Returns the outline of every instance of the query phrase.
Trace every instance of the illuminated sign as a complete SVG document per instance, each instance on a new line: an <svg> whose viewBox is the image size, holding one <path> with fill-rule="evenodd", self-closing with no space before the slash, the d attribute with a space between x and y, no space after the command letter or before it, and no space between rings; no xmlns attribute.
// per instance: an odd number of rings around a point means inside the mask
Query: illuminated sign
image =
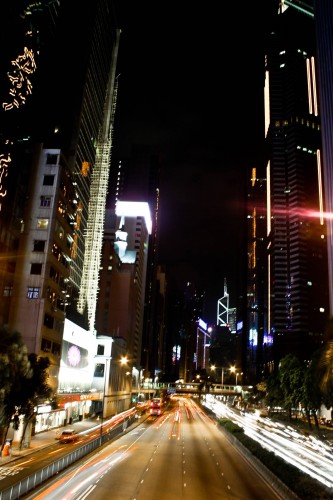
<svg viewBox="0 0 333 500"><path fill-rule="evenodd" d="M147 229L149 234L151 234L152 228L152 222L148 202L131 202L117 201L116 208L116 216L135 217L144 217Z"/></svg>
<svg viewBox="0 0 333 500"><path fill-rule="evenodd" d="M198 323L199 327L206 331L207 329L207 323L205 322L200 318L199 317Z"/></svg>
<svg viewBox="0 0 333 500"><path fill-rule="evenodd" d="M61 359L65 366L73 368L85 368L88 364L89 361L88 356L88 351L83 348L64 340L63 339L62 351L62 355Z"/></svg>

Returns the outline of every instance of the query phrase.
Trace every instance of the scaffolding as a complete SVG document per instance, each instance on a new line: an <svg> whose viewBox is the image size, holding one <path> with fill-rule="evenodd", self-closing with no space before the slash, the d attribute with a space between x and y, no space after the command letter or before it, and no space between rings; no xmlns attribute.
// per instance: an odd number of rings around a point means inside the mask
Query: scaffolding
<svg viewBox="0 0 333 500"><path fill-rule="evenodd" d="M95 165L92 173L88 211L87 230L85 242L85 248L83 270L78 303L78 310L82 315L86 309L87 311L89 330L95 332L95 320L101 258L104 229L105 215L105 209L109 179L113 131L114 125L114 118L117 100L118 78L115 78L116 54L111 65L111 66L104 107L104 117L100 132L96 153ZM118 42L114 50L118 51Z"/></svg>

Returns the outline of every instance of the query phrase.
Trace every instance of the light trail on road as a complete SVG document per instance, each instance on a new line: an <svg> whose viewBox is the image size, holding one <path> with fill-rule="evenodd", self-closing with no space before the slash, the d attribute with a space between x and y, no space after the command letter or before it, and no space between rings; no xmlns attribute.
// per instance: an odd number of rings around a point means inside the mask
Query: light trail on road
<svg viewBox="0 0 333 500"><path fill-rule="evenodd" d="M289 426L277 423L266 417L262 417L248 413L242 415L224 403L215 399L213 395L207 395L204 405L214 412L218 418L227 418L243 428L246 434L268 450L273 452L287 462L329 487L333 487L333 446L325 442L310 436L305 436Z"/></svg>

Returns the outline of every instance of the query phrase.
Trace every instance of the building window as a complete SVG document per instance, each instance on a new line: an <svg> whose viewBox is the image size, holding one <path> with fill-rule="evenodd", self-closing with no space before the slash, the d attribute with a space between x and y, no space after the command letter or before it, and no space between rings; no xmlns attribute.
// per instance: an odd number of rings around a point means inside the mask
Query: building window
<svg viewBox="0 0 333 500"><path fill-rule="evenodd" d="M102 345L98 345L97 348L97 355L104 355L104 347L106 346Z"/></svg>
<svg viewBox="0 0 333 500"><path fill-rule="evenodd" d="M37 229L42 229L44 230L48 228L49 220L49 219L42 218L38 218L37 221Z"/></svg>
<svg viewBox="0 0 333 500"><path fill-rule="evenodd" d="M15 273L16 264L17 263L9 261L11 262L7 262L6 267L6 269L7 273L11 274Z"/></svg>
<svg viewBox="0 0 333 500"><path fill-rule="evenodd" d="M41 345L41 350L44 352L51 352L52 342L49 340L45 338L42 338Z"/></svg>
<svg viewBox="0 0 333 500"><path fill-rule="evenodd" d="M35 299L39 298L39 294L40 288L38 287L28 287L27 290L27 298L31 299Z"/></svg>
<svg viewBox="0 0 333 500"><path fill-rule="evenodd" d="M94 377L100 377L98 378L104 377L104 364L100 363L95 364Z"/></svg>
<svg viewBox="0 0 333 500"><path fill-rule="evenodd" d="M45 244L45 240L34 240L33 249L34 252L44 252Z"/></svg>
<svg viewBox="0 0 333 500"><path fill-rule="evenodd" d="M42 264L38 263L32 263L31 265L31 269L30 274L35 275L41 275L42 269Z"/></svg>
<svg viewBox="0 0 333 500"><path fill-rule="evenodd" d="M43 194L40 198L40 206L43 207L50 207L51 205L51 197L49 196L45 196Z"/></svg>
<svg viewBox="0 0 333 500"><path fill-rule="evenodd" d="M53 342L52 345L52 354L56 355L54 356L59 356L60 358L61 349L61 345L59 343L55 342Z"/></svg>
<svg viewBox="0 0 333 500"><path fill-rule="evenodd" d="M44 175L43 181L43 185L46 186L53 186L54 184L54 180L55 176L53 175Z"/></svg>
<svg viewBox="0 0 333 500"><path fill-rule="evenodd" d="M3 288L3 296L6 297L10 297L12 296L13 286L9 285L5 285Z"/></svg>
<svg viewBox="0 0 333 500"><path fill-rule="evenodd" d="M47 156L46 160L46 164L50 165L54 165L57 164L58 160L58 156L59 155L55 154L48 153Z"/></svg>
<svg viewBox="0 0 333 500"><path fill-rule="evenodd" d="M50 315L46 313L44 316L44 325L48 328L52 329L53 327L54 322L54 318Z"/></svg>
<svg viewBox="0 0 333 500"><path fill-rule="evenodd" d="M81 172L84 177L87 177L89 173L90 169L90 163L86 161L83 161L82 163Z"/></svg>

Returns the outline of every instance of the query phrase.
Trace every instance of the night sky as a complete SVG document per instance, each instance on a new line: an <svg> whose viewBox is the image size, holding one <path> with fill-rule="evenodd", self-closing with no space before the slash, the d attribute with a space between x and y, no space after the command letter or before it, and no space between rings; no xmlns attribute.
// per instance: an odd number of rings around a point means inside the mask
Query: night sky
<svg viewBox="0 0 333 500"><path fill-rule="evenodd" d="M263 155L263 119L264 35L267 24L269 0L264 0L254 3L244 1L223 3L208 1L203 4L186 1L135 2L119 0L117 4L118 27L122 30L120 41L118 63L119 85L115 124L113 153L114 157L129 156L133 144L157 145L162 157L160 228L160 261L166 263L172 279L176 278L180 287L188 281L194 282L198 288L206 290L208 322L215 322L217 301L223 294L225 277L230 297L230 307L235 307L241 259L246 251L241 244L244 225L244 182L247 168L261 164Z"/></svg>

